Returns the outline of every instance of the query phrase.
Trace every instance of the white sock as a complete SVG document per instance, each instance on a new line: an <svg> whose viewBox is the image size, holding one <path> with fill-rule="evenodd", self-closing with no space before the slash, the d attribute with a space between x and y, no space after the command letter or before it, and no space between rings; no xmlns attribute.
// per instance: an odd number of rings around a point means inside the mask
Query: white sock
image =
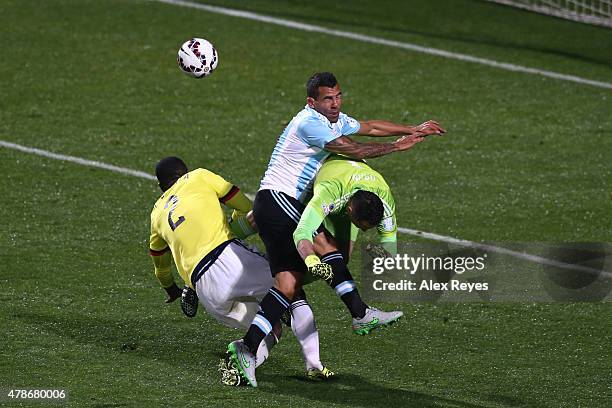
<svg viewBox="0 0 612 408"><path fill-rule="evenodd" d="M256 354L256 368L265 362L269 356L270 351L275 344L279 342L273 330L261 341Z"/></svg>
<svg viewBox="0 0 612 408"><path fill-rule="evenodd" d="M291 311L292 317L291 322L292 330L297 339L300 344L305 361L306 369L316 368L322 370L323 366L320 360L319 347L319 337L315 322L314 315L310 306L305 300L299 300L291 303Z"/></svg>

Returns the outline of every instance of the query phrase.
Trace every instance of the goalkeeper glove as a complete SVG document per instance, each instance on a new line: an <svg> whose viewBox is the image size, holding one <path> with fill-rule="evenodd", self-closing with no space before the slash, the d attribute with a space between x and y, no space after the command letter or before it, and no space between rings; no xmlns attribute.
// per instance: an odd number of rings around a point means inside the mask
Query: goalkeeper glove
<svg viewBox="0 0 612 408"><path fill-rule="evenodd" d="M173 282L171 286L164 288L167 294L167 299L166 297L165 303L170 303L181 297L182 292L180 288Z"/></svg>
<svg viewBox="0 0 612 408"><path fill-rule="evenodd" d="M315 277L319 278L329 283L330 283L333 277L333 273L331 265L322 262L316 255L313 254L306 257L304 261L307 267L309 272Z"/></svg>

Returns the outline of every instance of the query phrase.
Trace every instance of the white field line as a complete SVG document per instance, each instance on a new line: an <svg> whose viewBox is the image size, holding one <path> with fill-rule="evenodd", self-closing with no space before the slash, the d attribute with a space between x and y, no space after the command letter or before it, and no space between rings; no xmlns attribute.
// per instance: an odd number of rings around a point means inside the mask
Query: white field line
<svg viewBox="0 0 612 408"><path fill-rule="evenodd" d="M612 89L612 83L593 80L571 75L513 64L439 49L422 46L416 44L385 39L380 37L369 36L353 32L332 29L320 26L293 21L245 11L180 0L154 0L163 3L197 9L213 13L252 20L304 31L315 32L348 39L403 49L446 58L479 64L510 71L538 75L559 80L567 81L607 89Z"/></svg>
<svg viewBox="0 0 612 408"><path fill-rule="evenodd" d="M39 149L25 146L0 140L0 146L10 149L17 150L26 153L34 154L40 156L57 160L71 162L85 166L98 168L112 171L114 172L152 180L156 180L156 177L148 173L112 165L101 162L89 160L77 157L54 153L49 151Z"/></svg>
<svg viewBox="0 0 612 408"><path fill-rule="evenodd" d="M516 251L501 247L451 237L402 227L398 227L398 231L407 234L432 240L439 241L456 245L510 256L516 258L544 265L551 266L563 269L575 270L593 274L601 274L604 276L612 278L612 272L602 271L592 268L580 265L565 263L522 252Z"/></svg>
<svg viewBox="0 0 612 408"><path fill-rule="evenodd" d="M607 277L612 277L612 272L602 271L592 268L560 262L525 253L515 251L504 248L446 236L402 227L398 227L399 232L432 240L444 242L461 246L483 250L506 255L533 262L545 265L553 266L564 269L576 270L589 273L600 274ZM108 164L102 162L89 160L73 156L65 155L0 140L0 147L15 150L56 160L70 162L85 166L103 169L122 174L152 180L156 180L155 176L144 172ZM249 198L253 199L253 196L249 194Z"/></svg>

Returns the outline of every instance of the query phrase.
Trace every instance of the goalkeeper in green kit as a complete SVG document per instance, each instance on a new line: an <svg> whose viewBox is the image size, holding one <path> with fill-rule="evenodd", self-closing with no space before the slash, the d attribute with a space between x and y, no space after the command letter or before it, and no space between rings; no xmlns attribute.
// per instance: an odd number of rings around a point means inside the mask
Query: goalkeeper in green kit
<svg viewBox="0 0 612 408"><path fill-rule="evenodd" d="M327 281L351 311L362 309L365 313L363 318L353 318L353 330L358 334L367 334L374 328L389 324L397 320L403 315L401 311L383 312L366 305L359 296L356 286L348 269L347 264L359 231L364 231L377 227L380 256L397 254L397 231L394 200L389 187L381 175L363 162L339 156L332 156L323 164L316 177L313 189L313 196L304 210L293 236L297 250L307 265L318 262L331 265L333 276ZM325 228L327 240L332 251L321 250L321 244L317 242L317 253L324 254L320 260L315 253L313 238L322 224Z"/></svg>

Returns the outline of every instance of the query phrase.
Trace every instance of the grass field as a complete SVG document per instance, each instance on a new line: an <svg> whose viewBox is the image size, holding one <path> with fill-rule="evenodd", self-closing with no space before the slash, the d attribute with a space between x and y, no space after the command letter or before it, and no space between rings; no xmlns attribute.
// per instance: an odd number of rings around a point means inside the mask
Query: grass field
<svg viewBox="0 0 612 408"><path fill-rule="evenodd" d="M329 70L336 74L345 92L344 111L357 118L416 123L435 117L449 133L421 144L413 151L372 160L395 192L400 226L478 241L516 242L612 241L612 90L484 66L149 1L58 1L3 0L0 4L0 140L152 173L158 158L179 154L191 167L205 167L255 193L276 139L289 119L304 105L304 82L314 71ZM309 291L320 331L323 360L339 374L336 383L314 385L303 380L302 360L294 337L288 333L258 374L259 389L222 387L215 367L227 343L241 334L223 327L201 311L195 321L183 317L177 304L165 305L147 253L149 212L159 193L153 181L0 148L1 191L0 286L0 389L62 388L69 391L68 406L121 407L269 407L607 407L612 403L611 310L610 303L522 304L400 304L407 318L398 325L364 338L350 334L348 315L331 290L316 282ZM210 3L318 25L401 41L612 83L612 31L547 17L479 1L296 2L216 0ZM178 72L175 60L178 46L193 35L210 39L220 51L220 66L212 77L197 82ZM19 406L0 395L0 405ZM47 405L43 402L23 403L23 407ZM358 258L350 266L359 274Z"/></svg>

